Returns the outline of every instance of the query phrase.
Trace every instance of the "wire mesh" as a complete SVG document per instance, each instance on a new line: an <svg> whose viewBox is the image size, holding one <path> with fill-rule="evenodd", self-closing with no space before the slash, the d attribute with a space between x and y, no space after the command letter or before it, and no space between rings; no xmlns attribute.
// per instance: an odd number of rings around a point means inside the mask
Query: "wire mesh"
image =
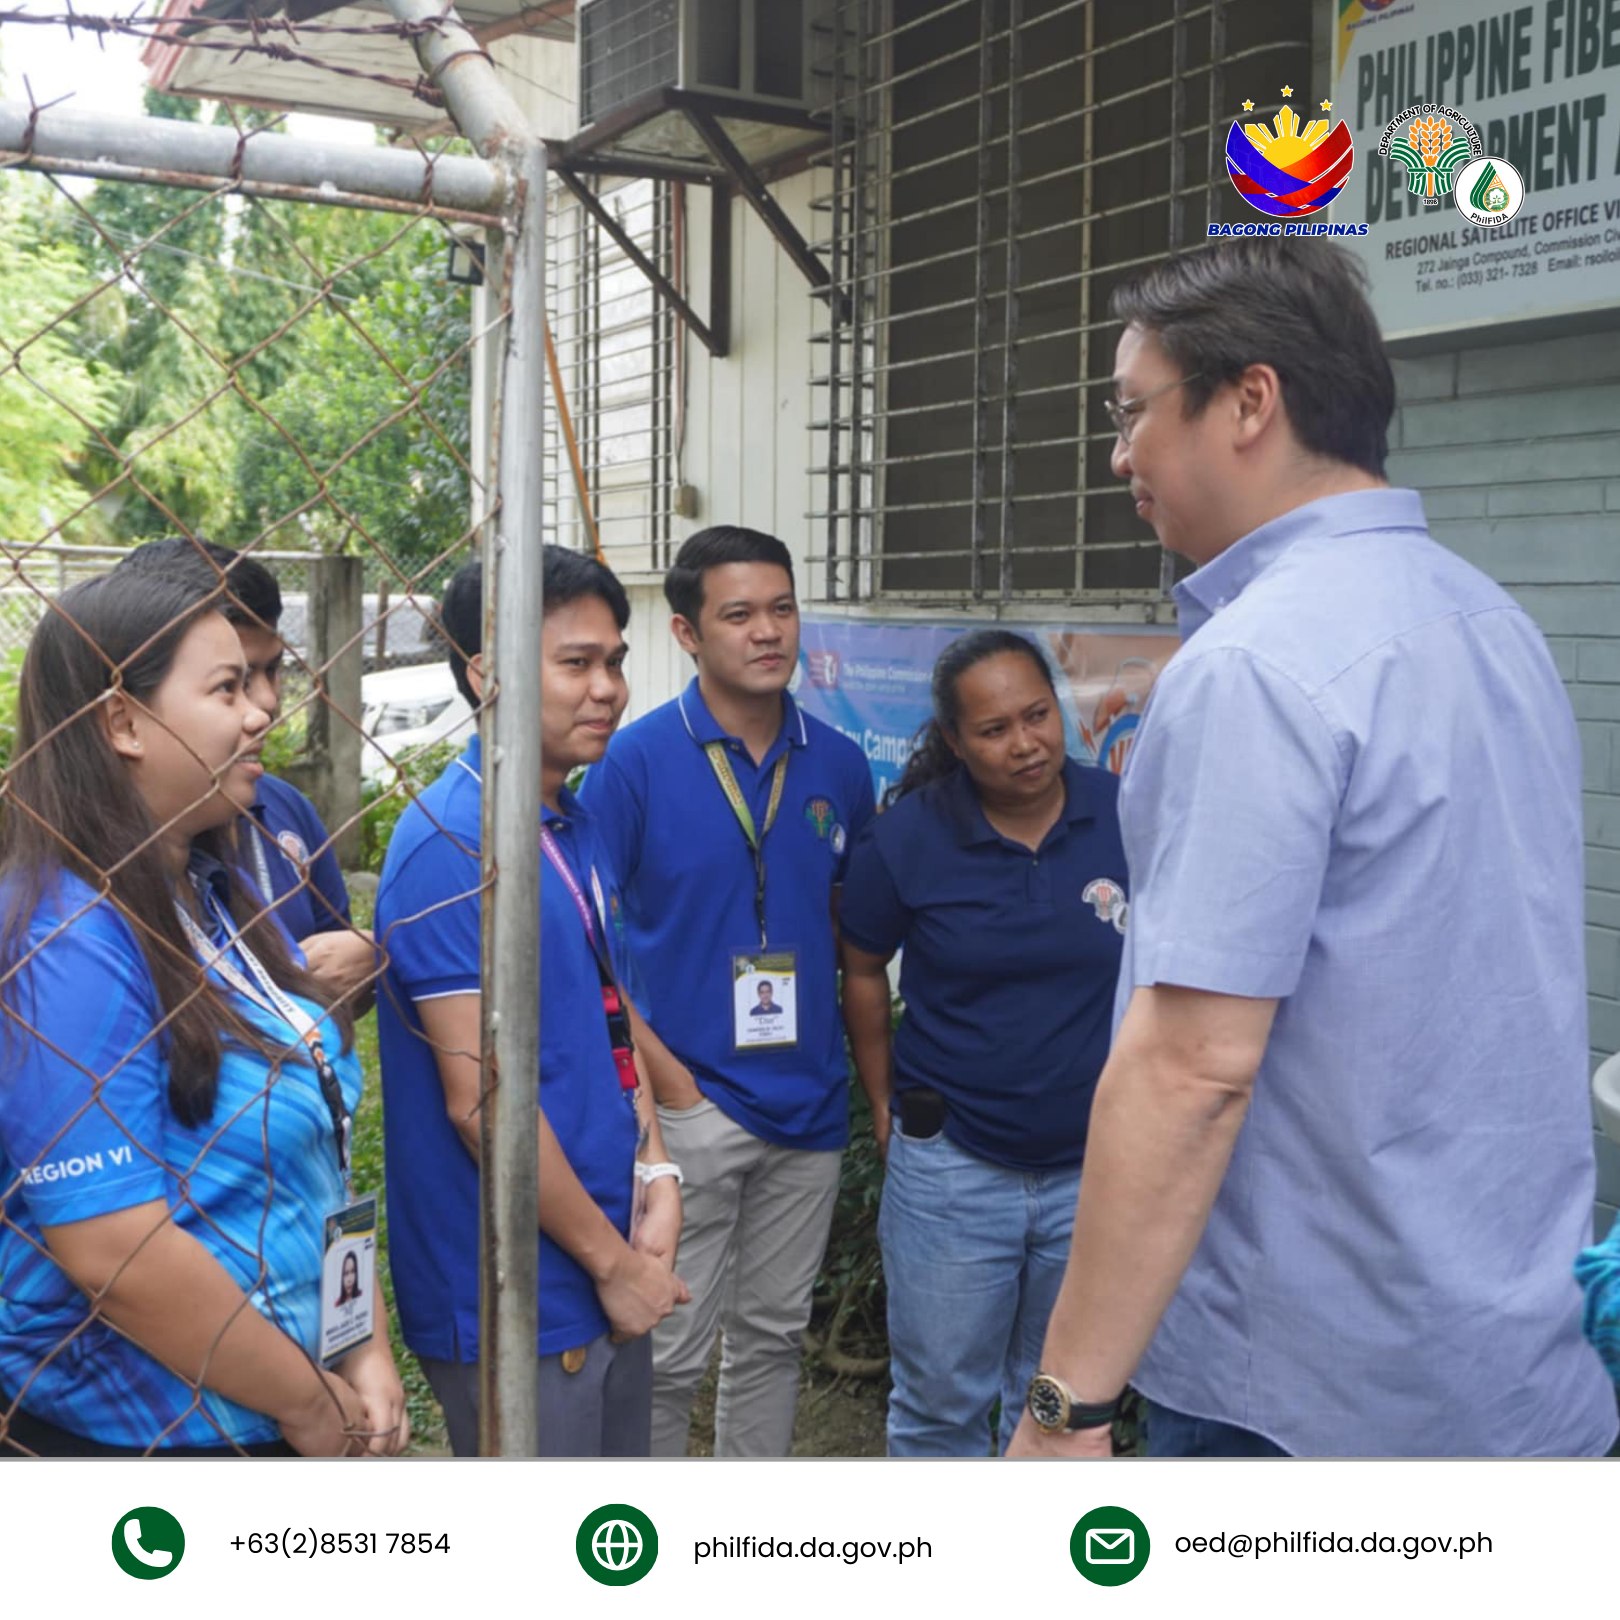
<svg viewBox="0 0 1620 1620"><path fill-rule="evenodd" d="M451 240L429 201L406 213L320 208L251 195L227 178L201 192L34 173L25 157L0 180L0 673L0 1455L33 1451L42 1432L138 1451L248 1450L289 1440L391 1448L379 1409L322 1368L309 1313L330 1279L310 1275L309 1209L343 1200L329 1087L276 997L290 993L326 1024L324 1046L353 1112L373 1047L350 1047L353 1018L379 993L387 946L349 915L340 870L376 869L392 821L477 724L452 682L438 600L449 575L479 554L492 503L471 448L475 360L502 337L512 293L500 283L479 300L446 276ZM201 587L177 585L179 561L152 572L170 594L141 597L125 559L146 542L174 537L187 566L213 570ZM278 713L222 655L252 660L253 631L278 631L285 672ZM206 540L268 567L280 587L280 621L200 550ZM259 816L270 774L306 789L319 817L301 834ZM270 1391L304 1390L306 1418L276 1426L263 1403ZM258 958L276 987L243 988L204 961L248 962ZM218 656L203 687L183 686L204 644ZM179 1277L190 1311L152 1304Z"/></svg>

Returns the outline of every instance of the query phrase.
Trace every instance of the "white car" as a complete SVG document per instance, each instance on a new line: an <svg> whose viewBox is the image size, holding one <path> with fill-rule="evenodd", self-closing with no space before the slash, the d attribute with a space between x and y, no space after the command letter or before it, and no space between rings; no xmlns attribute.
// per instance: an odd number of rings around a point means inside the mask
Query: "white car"
<svg viewBox="0 0 1620 1620"><path fill-rule="evenodd" d="M446 739L463 746L472 734L476 722L472 710L456 688L448 662L434 664L395 668L362 677L362 728L366 737L362 752L362 781L368 786L385 786L395 778L397 766L413 753Z"/></svg>

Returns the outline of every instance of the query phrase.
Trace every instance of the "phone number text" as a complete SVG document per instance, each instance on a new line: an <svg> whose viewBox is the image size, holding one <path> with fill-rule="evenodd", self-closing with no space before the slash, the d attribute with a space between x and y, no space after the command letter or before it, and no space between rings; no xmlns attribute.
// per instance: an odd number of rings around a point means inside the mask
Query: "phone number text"
<svg viewBox="0 0 1620 1620"><path fill-rule="evenodd" d="M448 1533L425 1531L321 1531L311 1527L301 1528L288 1526L281 1529L239 1533L230 1540L229 1545L235 1551L258 1555L279 1555L287 1559L335 1556L448 1554L451 1549Z"/></svg>

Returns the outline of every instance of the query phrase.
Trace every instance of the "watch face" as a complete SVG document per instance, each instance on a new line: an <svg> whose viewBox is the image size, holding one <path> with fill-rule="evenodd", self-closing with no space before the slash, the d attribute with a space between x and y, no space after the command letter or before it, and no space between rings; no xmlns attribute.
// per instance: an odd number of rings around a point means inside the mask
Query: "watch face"
<svg viewBox="0 0 1620 1620"><path fill-rule="evenodd" d="M1027 1399L1028 1408L1037 1425L1044 1430L1055 1431L1063 1428L1068 1418L1069 1403L1061 1386L1048 1375L1038 1375L1032 1380Z"/></svg>

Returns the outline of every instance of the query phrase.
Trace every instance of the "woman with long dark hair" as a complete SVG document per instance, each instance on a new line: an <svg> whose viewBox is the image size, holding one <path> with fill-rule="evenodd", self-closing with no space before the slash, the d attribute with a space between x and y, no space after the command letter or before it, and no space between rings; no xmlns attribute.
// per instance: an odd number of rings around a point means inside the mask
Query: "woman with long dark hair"
<svg viewBox="0 0 1620 1620"><path fill-rule="evenodd" d="M401 1387L383 1333L326 1372L316 1360L325 1220L347 1203L347 1119L359 1100L360 1076L345 1009L329 1007L237 872L230 829L253 799L268 715L247 700L242 647L231 623L186 586L123 569L67 590L47 611L31 641L19 682L17 731L0 836L0 1454L338 1454L398 1451L408 1434Z"/></svg>
<svg viewBox="0 0 1620 1620"><path fill-rule="evenodd" d="M887 1165L880 1215L893 1379L887 1428L890 1455L986 1455L1000 1398L999 1447L1011 1440L1064 1272L1093 1091L1106 1056L1125 916L1126 870L1116 811L1117 778L1066 758L1062 715L1049 666L1033 642L1009 630L987 629L962 637L941 654L932 677L933 714L882 813L858 840L842 892L845 1007L855 1059ZM891 1045L888 964L898 950L904 1012Z"/></svg>

